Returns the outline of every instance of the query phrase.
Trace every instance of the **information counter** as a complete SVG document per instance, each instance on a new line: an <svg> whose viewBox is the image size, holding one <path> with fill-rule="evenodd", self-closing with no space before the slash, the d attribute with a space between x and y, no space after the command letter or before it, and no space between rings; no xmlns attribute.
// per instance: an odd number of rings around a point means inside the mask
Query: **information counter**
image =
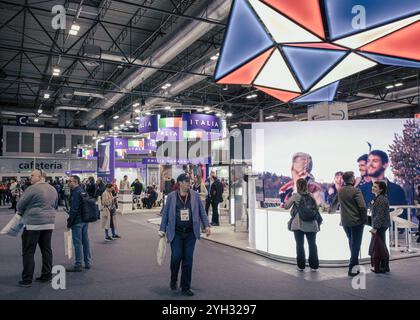
<svg viewBox="0 0 420 320"><path fill-rule="evenodd" d="M270 208L266 209L256 209L255 216L255 246L257 251L268 256L281 261L294 263L296 258L296 245L294 237L294 233L287 229L287 223L290 218L290 214L289 210L277 208ZM348 265L350 256L349 243L343 228L340 225L340 213L331 214L322 213L323 222L321 226L321 231L317 233L317 243L319 260L321 265L326 266L341 266ZM360 263L369 262L370 258L368 251L371 238L370 227L365 225L360 254ZM305 239L305 251L307 259L309 253L307 244ZM387 239L389 238L387 233ZM387 245L389 249L389 243Z"/></svg>

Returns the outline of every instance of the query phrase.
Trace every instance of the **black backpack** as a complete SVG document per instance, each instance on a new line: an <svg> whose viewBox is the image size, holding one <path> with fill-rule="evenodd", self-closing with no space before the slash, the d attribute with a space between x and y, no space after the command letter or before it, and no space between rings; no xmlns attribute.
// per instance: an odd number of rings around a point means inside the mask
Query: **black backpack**
<svg viewBox="0 0 420 320"><path fill-rule="evenodd" d="M318 215L319 215L318 208L318 207L314 199L308 194L301 194L301 199L298 205L297 209L299 216L299 218L303 221L312 221L316 220Z"/></svg>
<svg viewBox="0 0 420 320"><path fill-rule="evenodd" d="M83 222L94 222L99 219L98 218L99 214L98 215L99 209L96 203L96 199L95 198L91 198L85 191L80 194L81 198L81 217Z"/></svg>

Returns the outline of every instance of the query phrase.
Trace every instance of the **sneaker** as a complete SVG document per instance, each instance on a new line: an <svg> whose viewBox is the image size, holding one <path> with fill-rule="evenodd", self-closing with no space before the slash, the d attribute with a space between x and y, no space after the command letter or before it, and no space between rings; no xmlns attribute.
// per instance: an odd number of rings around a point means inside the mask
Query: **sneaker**
<svg viewBox="0 0 420 320"><path fill-rule="evenodd" d="M91 265L90 264L86 264L84 268L88 270L91 269Z"/></svg>
<svg viewBox="0 0 420 320"><path fill-rule="evenodd" d="M41 276L37 278L36 277L35 281L42 282L50 282L52 280L52 276L48 277L45 277Z"/></svg>
<svg viewBox="0 0 420 320"><path fill-rule="evenodd" d="M66 269L66 272L82 272L82 266L74 266L74 267Z"/></svg>
<svg viewBox="0 0 420 320"><path fill-rule="evenodd" d="M32 283L31 281L25 280L27 281L22 280L18 282L18 286L27 288L31 287Z"/></svg>
<svg viewBox="0 0 420 320"><path fill-rule="evenodd" d="M113 238L109 236L105 238L105 241L113 241Z"/></svg>
<svg viewBox="0 0 420 320"><path fill-rule="evenodd" d="M215 223L213 222L212 221L211 226L220 226L219 223Z"/></svg>
<svg viewBox="0 0 420 320"><path fill-rule="evenodd" d="M182 290L182 294L186 296L194 296L194 293L189 289L187 290Z"/></svg>
<svg viewBox="0 0 420 320"><path fill-rule="evenodd" d="M355 273L354 273L350 271L348 272L348 276L353 277L358 275L359 273L360 275L360 271L358 271Z"/></svg>
<svg viewBox="0 0 420 320"><path fill-rule="evenodd" d="M304 269L297 267L297 271L304 271Z"/></svg>
<svg viewBox="0 0 420 320"><path fill-rule="evenodd" d="M318 270L319 269L310 268L310 271L313 272L317 272Z"/></svg>
<svg viewBox="0 0 420 320"><path fill-rule="evenodd" d="M112 239L121 239L121 236L117 235L113 236L112 235Z"/></svg>

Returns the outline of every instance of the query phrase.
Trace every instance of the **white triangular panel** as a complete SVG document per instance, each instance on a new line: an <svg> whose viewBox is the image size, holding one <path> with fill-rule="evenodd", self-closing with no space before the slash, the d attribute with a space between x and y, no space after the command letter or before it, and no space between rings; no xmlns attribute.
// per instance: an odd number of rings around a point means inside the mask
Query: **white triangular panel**
<svg viewBox="0 0 420 320"><path fill-rule="evenodd" d="M341 62L329 73L314 86L310 91L313 91L343 78L370 68L378 64L355 53L351 53Z"/></svg>
<svg viewBox="0 0 420 320"><path fill-rule="evenodd" d="M334 42L336 44L344 46L349 48L356 49L364 45L389 34L406 26L419 20L420 20L420 14L415 16L389 24L370 30L353 35Z"/></svg>
<svg viewBox="0 0 420 320"><path fill-rule="evenodd" d="M282 90L286 90L296 92L301 92L301 91L292 74L278 49L276 49L260 73L257 77L254 83L255 85L278 89Z"/></svg>
<svg viewBox="0 0 420 320"><path fill-rule="evenodd" d="M318 42L322 41L322 40L297 24L258 0L249 0L249 2L252 6L269 31L277 43L288 43L311 42Z"/></svg>

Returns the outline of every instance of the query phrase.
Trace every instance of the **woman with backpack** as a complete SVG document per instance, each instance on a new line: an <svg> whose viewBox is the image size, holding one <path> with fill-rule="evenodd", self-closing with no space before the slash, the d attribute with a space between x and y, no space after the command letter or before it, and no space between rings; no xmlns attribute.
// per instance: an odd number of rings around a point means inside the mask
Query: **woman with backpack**
<svg viewBox="0 0 420 320"><path fill-rule="evenodd" d="M316 241L316 233L320 230L319 225L322 219L318 211L318 207L314 198L307 190L307 181L301 178L296 181L297 192L292 195L285 204L284 208L288 209L292 208L291 213L291 218L289 222L289 230L294 232L296 242L297 262L297 269L302 272L305 268L306 262L304 246L304 237L306 236L309 248L309 265L312 271L317 271L319 264Z"/></svg>

